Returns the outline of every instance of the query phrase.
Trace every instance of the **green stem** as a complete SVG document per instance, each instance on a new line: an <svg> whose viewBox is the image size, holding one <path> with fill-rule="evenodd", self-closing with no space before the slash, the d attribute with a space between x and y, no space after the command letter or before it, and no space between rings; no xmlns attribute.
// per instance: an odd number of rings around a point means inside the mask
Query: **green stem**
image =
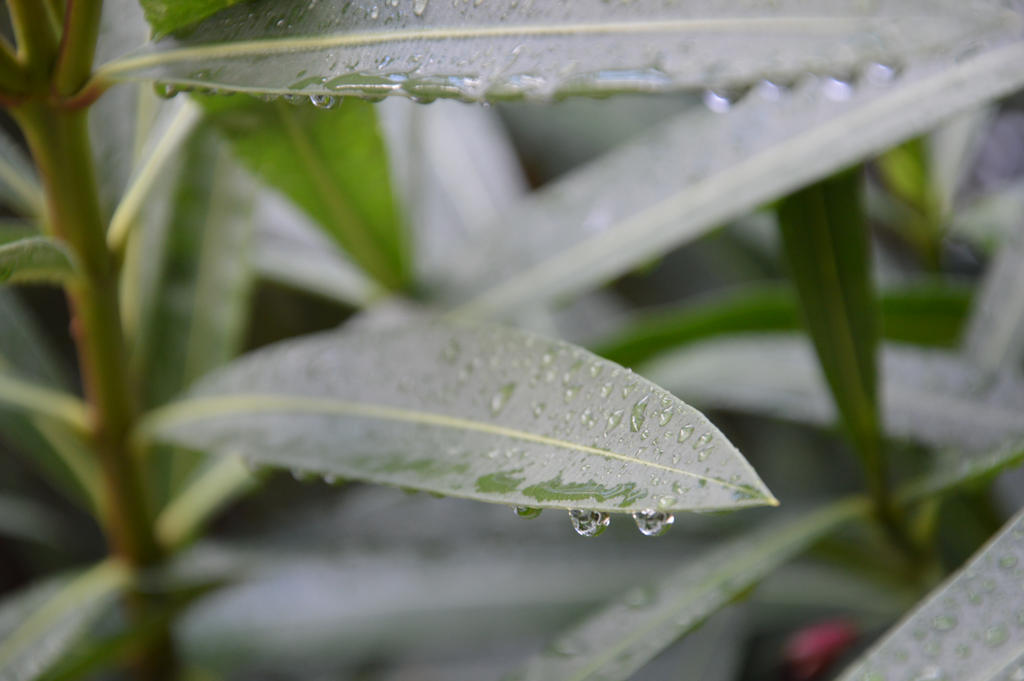
<svg viewBox="0 0 1024 681"><path fill-rule="evenodd" d="M61 111L30 103L12 111L22 128L44 180L49 210L49 228L72 247L81 265L81 275L68 289L74 314L73 327L76 336L87 399L92 408L92 432L102 467L107 500L106 523L114 550L130 564L138 566L155 562L161 555L152 530L151 517L137 461L131 449L128 437L138 415L132 380L128 372L118 304L117 280L114 262L105 245L105 229L101 215L84 111Z"/></svg>
<svg viewBox="0 0 1024 681"><path fill-rule="evenodd" d="M46 3L39 0L8 0L8 8L18 46L18 55L21 63L27 65L31 74L41 79L46 77L49 73L56 55L59 40L57 27L54 23L50 10Z"/></svg>
<svg viewBox="0 0 1024 681"><path fill-rule="evenodd" d="M26 86L24 70L11 46L6 39L0 38L0 89L5 93L15 94L23 92Z"/></svg>
<svg viewBox="0 0 1024 681"><path fill-rule="evenodd" d="M53 82L54 89L58 95L66 96L76 93L88 80L91 74L102 9L102 2L98 0L68 0L67 7L64 17L64 31Z"/></svg>

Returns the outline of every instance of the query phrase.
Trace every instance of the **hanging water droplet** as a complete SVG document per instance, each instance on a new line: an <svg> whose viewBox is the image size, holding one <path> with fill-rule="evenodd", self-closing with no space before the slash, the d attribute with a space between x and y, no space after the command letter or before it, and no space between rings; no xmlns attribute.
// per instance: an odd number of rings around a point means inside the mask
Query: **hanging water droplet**
<svg viewBox="0 0 1024 681"><path fill-rule="evenodd" d="M327 110L336 108L339 102L338 98L330 95L316 94L310 96L310 102L317 108Z"/></svg>
<svg viewBox="0 0 1024 681"><path fill-rule="evenodd" d="M531 519L536 518L541 515L542 511L541 508L523 506L515 506L514 511L517 516L521 518Z"/></svg>
<svg viewBox="0 0 1024 681"><path fill-rule="evenodd" d="M303 482L309 482L317 479L319 477L314 473L300 469L292 469L291 474L296 481Z"/></svg>
<svg viewBox="0 0 1024 681"><path fill-rule="evenodd" d="M422 16L428 4L428 0L414 0L413 6L413 10L416 16Z"/></svg>
<svg viewBox="0 0 1024 681"><path fill-rule="evenodd" d="M677 442L682 443L690 438L694 431L694 425L687 425L680 429L677 439Z"/></svg>
<svg viewBox="0 0 1024 681"><path fill-rule="evenodd" d="M664 533L674 522L674 516L675 515L651 509L634 512L633 517L640 532L646 536L658 536Z"/></svg>
<svg viewBox="0 0 1024 681"><path fill-rule="evenodd" d="M831 101L840 102L848 101L853 96L853 89L850 82L834 77L826 77L822 83L822 94Z"/></svg>
<svg viewBox="0 0 1024 681"><path fill-rule="evenodd" d="M175 84L160 82L156 82L154 85L154 90L157 96L166 99L174 98L179 92L178 88Z"/></svg>
<svg viewBox="0 0 1024 681"><path fill-rule="evenodd" d="M726 113L731 109L732 103L729 98L724 93L720 93L709 89L704 92L703 97L703 103L712 112L721 114Z"/></svg>
<svg viewBox="0 0 1024 681"><path fill-rule="evenodd" d="M513 381L504 385L491 397L490 408L492 415L498 415L507 403L517 385Z"/></svg>
<svg viewBox="0 0 1024 681"><path fill-rule="evenodd" d="M605 432L606 434L618 426L621 422L624 415L624 410L620 409L617 409L608 416Z"/></svg>
<svg viewBox="0 0 1024 681"><path fill-rule="evenodd" d="M587 537L594 537L599 535L604 532L610 524L610 515L603 512L577 509L569 510L569 516L573 527L577 534Z"/></svg>
<svg viewBox="0 0 1024 681"><path fill-rule="evenodd" d="M631 432L639 432L646 419L646 411L648 404L649 396L646 396L635 403L631 411L630 428Z"/></svg>

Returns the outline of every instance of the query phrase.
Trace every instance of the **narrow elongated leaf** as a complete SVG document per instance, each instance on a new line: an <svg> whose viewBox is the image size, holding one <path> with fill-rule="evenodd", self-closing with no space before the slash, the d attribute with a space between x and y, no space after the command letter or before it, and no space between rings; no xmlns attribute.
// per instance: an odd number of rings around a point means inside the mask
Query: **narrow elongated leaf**
<svg viewBox="0 0 1024 681"><path fill-rule="evenodd" d="M0 492L0 536L11 537L25 541L35 542L59 550L67 536L62 523L62 518L48 507L32 499Z"/></svg>
<svg viewBox="0 0 1024 681"><path fill-rule="evenodd" d="M820 537L866 510L867 506L861 499L840 503L800 517L770 524L712 550L653 583L635 587L594 615L587 618L554 642L547 650L530 660L520 672L508 678L519 681L558 679L562 681L615 681L625 679L677 639L698 626L708 617Z"/></svg>
<svg viewBox="0 0 1024 681"><path fill-rule="evenodd" d="M558 5L530 4L452 3L422 0L394 3L337 0L305 1L257 0L222 11L176 40L164 40L139 53L106 65L100 72L101 79L150 78L191 86L285 94L447 96L467 99L662 90L733 85L768 77L784 77L811 71L848 72L869 61L898 62L1004 32L1015 16L991 2L885 0L869 6L845 0L809 5L793 0L766 5L757 1L666 4L645 0L622 5L590 0Z"/></svg>
<svg viewBox="0 0 1024 681"><path fill-rule="evenodd" d="M1024 631L1021 626L1020 591L1021 570L1024 565L1024 512L1020 512L959 571L937 589L888 634L840 677L840 681L856 681L880 679L955 679L959 681L1010 681L1024 673Z"/></svg>
<svg viewBox="0 0 1024 681"><path fill-rule="evenodd" d="M1014 43L984 51L956 63L915 65L886 82L888 71L869 71L835 101L835 81L806 79L786 94L766 85L755 89L723 115L695 108L606 156L552 184L502 219L501 237L481 246L472 261L465 264L444 289L450 298L471 314L501 314L576 294L626 272L726 222L749 213L759 205L925 131L961 110L1024 86L1024 44Z"/></svg>
<svg viewBox="0 0 1024 681"><path fill-rule="evenodd" d="M377 330L331 333L284 343L249 356L199 383L187 399L154 413L143 428L149 436L214 453L239 453L255 462L505 504L622 512L653 508L665 510L725 508L776 503L741 455L705 417L653 384L571 345L508 329L435 321Z"/></svg>
<svg viewBox="0 0 1024 681"><path fill-rule="evenodd" d="M723 407L744 410L790 420L827 425L835 424L837 416L810 344L803 339L783 335L755 334L725 339L720 338L664 355L639 368L656 381L703 408ZM892 345L883 348L881 373L885 432L892 437L903 438L938 447L955 446L970 450L985 449L1024 432L1024 384L1012 375L1003 376L985 392L978 389L986 383L985 376L963 358L953 353Z"/></svg>
<svg viewBox="0 0 1024 681"><path fill-rule="evenodd" d="M27 217L41 218L44 213L44 197L42 188L32 163L25 152L5 133L0 133L0 202Z"/></svg>
<svg viewBox="0 0 1024 681"><path fill-rule="evenodd" d="M42 675L87 632L92 622L112 606L116 597L129 583L130 571L119 563L111 560L99 564L55 588L51 586L40 592L27 594L22 598L0 604L0 631L3 635L0 644L0 677L7 681L29 681Z"/></svg>
<svg viewBox="0 0 1024 681"><path fill-rule="evenodd" d="M195 379L234 356L239 350L248 314L247 304L251 274L248 251L252 223L251 208L254 187L248 177L233 163L229 152L208 129L191 136L182 156L173 191L167 197L169 213L150 220L140 242L144 256L151 259L146 269L148 286L139 300L143 318L135 354L142 374L146 376L145 395L148 405L162 404Z"/></svg>
<svg viewBox="0 0 1024 681"><path fill-rule="evenodd" d="M1024 287L1024 216L1018 216L1018 227L1015 233L1006 240L990 264L978 299L973 310L965 341L965 351L986 374L993 375L1004 368L1019 370L1024 359L1024 295L1020 295Z"/></svg>
<svg viewBox="0 0 1024 681"><path fill-rule="evenodd" d="M758 284L700 298L677 308L650 312L631 320L623 331L594 345L595 353L621 364L634 366L663 352L710 337L736 333L796 330L801 324L797 302L790 287L779 284ZM928 345L951 346L958 342L970 300L969 292L966 288L925 285L883 292L880 296L883 336L892 340Z"/></svg>
<svg viewBox="0 0 1024 681"><path fill-rule="evenodd" d="M881 450L877 358L879 332L878 313L871 276L870 238L862 206L862 177L858 168L830 178L783 199L778 207L779 225L786 257L801 303L802 317L812 340L842 422L851 438L866 470L869 482L876 494L884 494L886 467Z"/></svg>
<svg viewBox="0 0 1024 681"><path fill-rule="evenodd" d="M407 237L395 207L387 164L387 158L372 106L366 102L350 101L335 110L323 111L312 107L298 108L282 102L269 103L237 97L221 100L209 97L205 103L211 120L229 139L238 157L261 178L278 188L298 205L369 274L388 289L397 289L407 283L410 271Z"/></svg>
<svg viewBox="0 0 1024 681"><path fill-rule="evenodd" d="M6 242L0 241L0 283L40 283L61 284L73 276L75 271L70 254L61 242L45 237L29 237Z"/></svg>

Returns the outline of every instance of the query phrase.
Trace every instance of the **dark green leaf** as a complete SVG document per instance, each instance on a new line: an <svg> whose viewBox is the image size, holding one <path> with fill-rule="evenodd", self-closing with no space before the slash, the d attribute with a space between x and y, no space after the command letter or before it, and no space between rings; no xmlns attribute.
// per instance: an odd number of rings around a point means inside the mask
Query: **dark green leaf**
<svg viewBox="0 0 1024 681"><path fill-rule="evenodd" d="M571 345L504 328L437 321L366 330L336 332L283 343L245 357L199 383L186 399L153 413L143 425L144 434L188 447L224 454L240 453L254 462L349 479L358 479L503 504L619 512L724 508L777 503L739 453L703 415L647 381Z"/></svg>
<svg viewBox="0 0 1024 681"><path fill-rule="evenodd" d="M153 28L154 35L158 37L192 25L225 8L240 1L238 0L139 0L145 12L146 19Z"/></svg>
<svg viewBox="0 0 1024 681"><path fill-rule="evenodd" d="M364 102L348 101L336 109L324 111L311 107L297 107L281 102L268 103L237 97L224 99L206 98L204 102L213 122L231 142L237 155L249 168L300 206L369 274L388 289L402 288L408 281L410 274L409 247L403 224L397 212L391 186L387 158L372 105Z"/></svg>
<svg viewBox="0 0 1024 681"><path fill-rule="evenodd" d="M595 353L626 366L636 366L662 352L711 337L734 333L796 330L801 324L798 303L790 287L779 284L763 283L698 298L678 308L649 312L631 320L625 330L597 344L592 348ZM952 346L958 342L970 301L970 289L938 285L923 285L885 292L880 297L883 334L888 339L927 345Z"/></svg>
<svg viewBox="0 0 1024 681"><path fill-rule="evenodd" d="M883 494L886 467L881 452L877 356L879 334L878 311L871 279L871 258L869 234L863 212L861 195L862 179L859 170L846 172L802 190L782 201L778 209L780 231L792 277L801 302L802 314L842 421L851 437L868 473L869 482L877 494Z"/></svg>

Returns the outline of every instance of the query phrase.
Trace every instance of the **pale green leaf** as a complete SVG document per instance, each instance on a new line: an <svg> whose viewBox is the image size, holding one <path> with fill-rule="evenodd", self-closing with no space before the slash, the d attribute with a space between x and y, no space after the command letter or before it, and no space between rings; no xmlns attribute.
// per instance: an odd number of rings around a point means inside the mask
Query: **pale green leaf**
<svg viewBox="0 0 1024 681"><path fill-rule="evenodd" d="M841 524L865 512L868 507L862 500L850 500L793 518L769 524L708 551L653 583L637 585L595 614L583 620L509 678L521 681L557 679L561 681L609 681L624 680L678 638L700 625L706 618L726 605L780 565Z"/></svg>
<svg viewBox="0 0 1024 681"><path fill-rule="evenodd" d="M640 367L644 373L701 408L734 408L799 422L829 425L836 423L836 415L809 342L801 338L778 334L753 334L715 339L667 353ZM984 392L985 376L962 357L950 352L887 344L882 350L882 395L884 429L889 437L904 438L939 447L954 446L975 450L990 447L1024 433L1024 383L1011 373L1002 376Z"/></svg>
<svg viewBox="0 0 1024 681"><path fill-rule="evenodd" d="M740 454L704 416L642 378L568 344L509 329L439 321L363 331L335 332L283 343L246 357L199 383L186 399L153 413L144 425L144 435L206 451L241 454L254 462L325 475L364 480L497 503L621 512L659 507L663 510L727 508L777 503Z"/></svg>
<svg viewBox="0 0 1024 681"><path fill-rule="evenodd" d="M46 237L29 237L8 241L0 240L0 284L36 283L61 284L74 276L75 270L71 254L60 241Z"/></svg>
<svg viewBox="0 0 1024 681"><path fill-rule="evenodd" d="M214 13L239 1L240 0L139 0L145 12L146 18L156 35L164 35L198 22Z"/></svg>
<svg viewBox="0 0 1024 681"><path fill-rule="evenodd" d="M447 294L470 314L499 314L573 295L625 273L727 221L745 215L760 205L929 129L955 113L1024 86L1024 44L1011 43L953 63L916 65L882 84L865 74L843 101L833 101L835 81L806 78L781 96L772 86L761 85L723 115L696 108L548 186L502 219L501 239L492 240L446 284Z"/></svg>
<svg viewBox="0 0 1024 681"><path fill-rule="evenodd" d="M61 549L68 537L63 525L63 518L45 505L29 498L0 491L0 535L30 542L34 542L52 548Z"/></svg>
<svg viewBox="0 0 1024 681"><path fill-rule="evenodd" d="M874 681L878 679L947 679L959 681L1010 681L1024 675L1024 630L1021 626L1020 582L1024 567L1024 512L1021 512L959 571L938 588L920 605L840 677L840 681Z"/></svg>
<svg viewBox="0 0 1024 681"><path fill-rule="evenodd" d="M541 98L578 93L643 92L749 83L761 78L793 76L807 72L849 73L872 61L893 63L936 52L944 52L1012 32L1017 17L994 2L943 0L884 0L867 5L851 0L808 3L792 0L767 4L754 0L668 4L647 0L624 3L584 0L568 3L456 3L428 0L382 3L371 0L257 0L223 10L177 39L168 39L100 68L99 79L156 79L180 85L255 92L334 96L343 94L459 97L465 99L528 97Z"/></svg>
<svg viewBox="0 0 1024 681"><path fill-rule="evenodd" d="M980 292L975 302L964 343L964 351L986 375L993 376L1003 370L1019 370L1024 359L1024 255L1024 215L1017 215L1018 228L1003 243L989 264Z"/></svg>
<svg viewBox="0 0 1024 681"><path fill-rule="evenodd" d="M0 677L6 681L29 681L42 675L89 630L90 625L113 606L116 598L130 583L130 571L120 563L108 560L57 586L50 586L39 592L30 592L0 604Z"/></svg>
<svg viewBox="0 0 1024 681"><path fill-rule="evenodd" d="M45 210L43 190L33 165L25 151L20 147L4 132L0 132L0 202L24 216L39 219L43 217Z"/></svg>
<svg viewBox="0 0 1024 681"><path fill-rule="evenodd" d="M373 106L363 101L348 101L342 106L326 111L308 107L300 108L281 102L268 103L245 97L203 99L208 118L230 142L238 158L257 175L284 194L304 210L329 237L344 249L361 268L387 289L400 289L408 283L410 275L409 248L406 232L395 205L384 145L380 135Z"/></svg>

